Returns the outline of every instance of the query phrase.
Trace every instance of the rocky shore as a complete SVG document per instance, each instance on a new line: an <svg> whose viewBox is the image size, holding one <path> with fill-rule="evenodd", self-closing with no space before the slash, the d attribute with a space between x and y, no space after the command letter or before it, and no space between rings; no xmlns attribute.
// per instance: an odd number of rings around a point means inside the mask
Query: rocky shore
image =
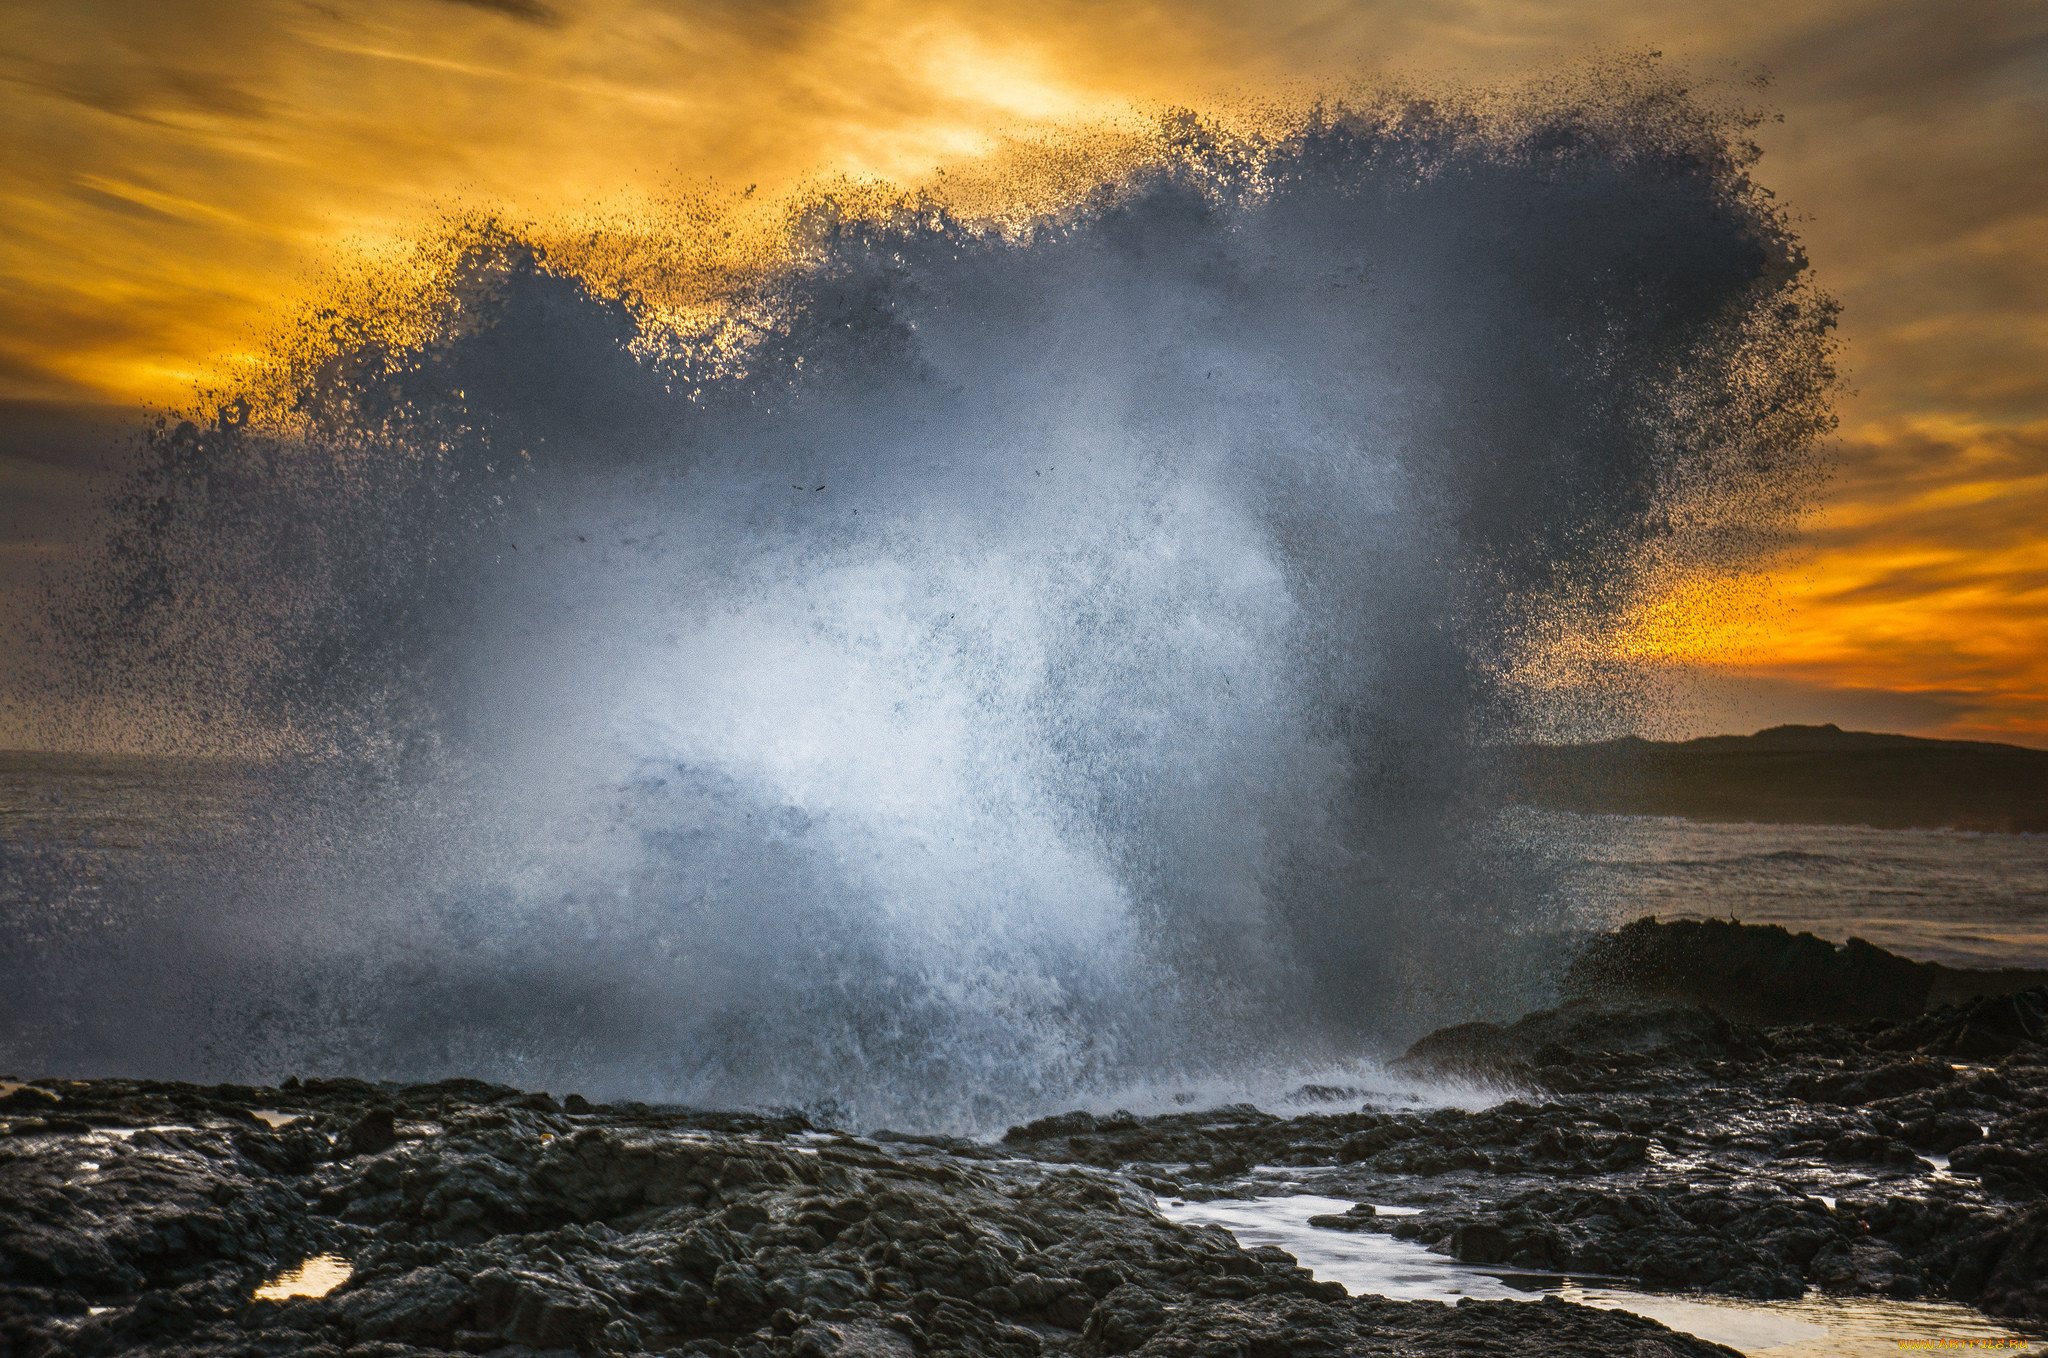
<svg viewBox="0 0 2048 1358"><path fill-rule="evenodd" d="M1490 1082L1507 1096L1487 1108L1371 1108L1286 1117L1242 1106L1148 1118L1072 1113L1013 1128L999 1143L819 1129L803 1119L610 1106L462 1081L404 1087L314 1079L267 1089L116 1081L36 1081L0 1093L0 1354L683 1354L1608 1355L1661 1358L1730 1352L1634 1315L1556 1302L1403 1302L1346 1294L1274 1248L1245 1249L1223 1231L1169 1221L1158 1201L1311 1192L1362 1204L1316 1220L1329 1230L1387 1232L1467 1260L1759 1299L1828 1292L1956 1301L2029 1324L2048 1322L2048 994L2034 990L1853 1023L1743 1023L1706 1008L1609 995L1502 1025L1469 1024L1425 1037L1397 1063L1408 1074ZM257 1300L257 1289L310 1257L332 1256L347 1279L323 1295Z"/></svg>

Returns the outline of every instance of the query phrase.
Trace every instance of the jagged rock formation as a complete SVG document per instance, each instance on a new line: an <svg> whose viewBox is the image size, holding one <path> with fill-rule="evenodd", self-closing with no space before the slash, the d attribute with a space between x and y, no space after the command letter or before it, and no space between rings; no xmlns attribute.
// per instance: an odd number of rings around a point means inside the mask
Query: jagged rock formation
<svg viewBox="0 0 2048 1358"><path fill-rule="evenodd" d="M1661 921L1644 918L1589 941L1575 957L1561 984L1566 997L1602 1001L1657 1001L1700 1005L1739 1020L1767 1023L1904 1020L1933 1007L2009 995L2048 984L2048 973L2021 971L1975 971L1910 960L1854 937L1839 945L1805 932L1794 934L1781 927L1722 920Z"/></svg>
<svg viewBox="0 0 2048 1358"><path fill-rule="evenodd" d="M606 1107L464 1082L402 1088L322 1081L266 1090L106 1081L15 1089L0 1106L0 1349L19 1355L433 1354L966 1355L1453 1354L1698 1358L1727 1352L1633 1316L1562 1305L1404 1303L1346 1296L1274 1249L1241 1250L1224 1232L1173 1225L1129 1178L1071 1164L1029 1162L980 1143L816 1132L800 1119L677 1114L634 1106ZM297 1260L324 1252L346 1257L353 1271L339 1288L319 1298L252 1300L256 1285Z"/></svg>
<svg viewBox="0 0 2048 1358"><path fill-rule="evenodd" d="M1633 1316L1560 1304L1402 1302L1346 1295L1281 1253L1166 1219L1155 1194L1194 1199L1311 1191L1361 1203L1315 1224L1407 1238L1471 1263L1618 1276L1650 1286L1771 1299L1822 1290L1966 1302L1994 1315L2048 1321L2048 988L1923 1010L1915 992L1878 999L1853 1023L1748 1022L1693 1005L1610 998L1431 1033L1394 1064L1409 1076L1489 1085L1505 1096L1485 1107L1385 1108L1286 1117L1243 1105L1150 1118L1071 1112L1014 1128L1000 1142L820 1129L799 1117L700 1113L562 1099L467 1080L397 1087L330 1079L263 1089L124 1081L46 1081L0 1089L0 1351L10 1355L446 1354L953 1355L1493 1354L1686 1358L1725 1351ZM1883 955L1828 951L1778 932L1714 937L1787 966L1731 967L1719 984L1758 1010L1849 1004L1852 978L1917 977ZM259 1301L256 1288L309 1256L345 1259L347 1280L320 1297Z"/></svg>

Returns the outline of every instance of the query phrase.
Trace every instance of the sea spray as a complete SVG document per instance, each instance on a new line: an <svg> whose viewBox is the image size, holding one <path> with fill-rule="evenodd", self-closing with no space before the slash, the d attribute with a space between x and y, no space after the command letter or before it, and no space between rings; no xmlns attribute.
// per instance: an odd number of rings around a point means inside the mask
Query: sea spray
<svg viewBox="0 0 2048 1358"><path fill-rule="evenodd" d="M1150 155L1050 215L974 222L925 197L857 212L823 198L793 216L781 261L733 285L699 329L660 323L630 290L596 287L534 234L483 224L455 233L405 323L370 308L308 317L275 388L157 432L97 567L62 593L67 695L86 724L116 712L165 744L262 754L248 826L198 865L138 869L119 928L81 929L7 960L7 1064L257 1079L304 1069L394 1078L454 1074L708 1104L807 1105L852 1122L977 1128L1126 1089L1350 1060L1442 1020L1498 1010L1541 991L1540 942L1558 921L1540 846L1501 822L1485 741L1516 717L1530 637L1611 619L1635 597L1645 558L1720 570L1780 528L1828 421L1830 314L1782 217L1750 182L1740 124L1654 82L1545 95L1482 114L1453 100L1321 112L1248 140L1170 121Z"/></svg>

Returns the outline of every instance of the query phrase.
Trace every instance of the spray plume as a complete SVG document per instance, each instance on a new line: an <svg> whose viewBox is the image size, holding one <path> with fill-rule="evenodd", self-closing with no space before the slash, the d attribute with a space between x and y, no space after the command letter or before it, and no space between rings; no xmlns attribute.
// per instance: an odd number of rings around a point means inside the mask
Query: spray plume
<svg viewBox="0 0 2048 1358"><path fill-rule="evenodd" d="M1313 113L1253 137L1174 119L1115 175L1049 213L981 220L916 195L854 209L826 194L801 206L771 264L685 272L695 225L639 257L640 282L597 279L592 252L483 224L450 234L413 296L310 315L254 402L158 429L102 559L64 594L69 678L106 712L148 713L164 743L258 753L259 796L230 843L138 876L121 927L49 932L7 966L13 1062L247 1077L316 1068L385 1076L469 1075L712 1104L824 1104L849 1121L968 1127L1153 1085L1316 1065L1529 995L1538 940L1558 923L1540 848L1502 822L1486 742L1527 713L1517 667L1536 638L1614 618L1640 590L1645 559L1711 572L1747 558L1798 503L1829 415L1831 314L1783 217L1751 182L1742 122L1644 79L1490 104L1405 99Z"/></svg>

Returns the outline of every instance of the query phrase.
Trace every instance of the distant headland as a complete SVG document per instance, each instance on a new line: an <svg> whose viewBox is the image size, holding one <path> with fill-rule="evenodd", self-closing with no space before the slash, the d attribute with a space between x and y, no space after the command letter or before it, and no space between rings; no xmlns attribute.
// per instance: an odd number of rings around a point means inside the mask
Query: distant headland
<svg viewBox="0 0 2048 1358"><path fill-rule="evenodd" d="M1575 812L1678 816L1701 821L1860 825L1882 828L1944 828L1996 832L2048 832L2048 751L1987 742L1966 742L1842 730L1833 726L1778 726L1747 736L1717 736L1663 743L1634 737L1577 745L1531 744L1516 747L1514 764L1521 797L1531 804Z"/></svg>

